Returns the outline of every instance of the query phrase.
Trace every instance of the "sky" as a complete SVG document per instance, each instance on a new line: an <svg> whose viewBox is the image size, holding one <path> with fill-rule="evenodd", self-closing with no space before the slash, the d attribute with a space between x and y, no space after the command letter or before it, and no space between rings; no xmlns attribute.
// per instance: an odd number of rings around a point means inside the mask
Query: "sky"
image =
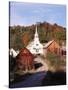
<svg viewBox="0 0 68 90"><path fill-rule="evenodd" d="M48 22L52 24L57 23L57 24L62 26L66 26L66 6L64 5L59 5L51 4L37 3L31 3L17 2L10 2L10 26L19 25L24 26L28 26L36 23L37 22L45 22L43 21Z"/></svg>

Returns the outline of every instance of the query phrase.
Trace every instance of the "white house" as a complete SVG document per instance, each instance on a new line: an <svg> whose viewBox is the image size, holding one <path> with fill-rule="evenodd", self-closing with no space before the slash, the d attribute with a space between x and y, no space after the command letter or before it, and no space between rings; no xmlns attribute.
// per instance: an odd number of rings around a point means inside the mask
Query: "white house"
<svg viewBox="0 0 68 90"><path fill-rule="evenodd" d="M31 53L36 55L39 54L43 55L43 45L40 43L38 34L37 29L37 25L36 28L36 32L35 30L34 40L30 43L29 44L26 48L30 50Z"/></svg>
<svg viewBox="0 0 68 90"><path fill-rule="evenodd" d="M9 51L9 53L14 59L18 54L20 52L16 52L12 47Z"/></svg>

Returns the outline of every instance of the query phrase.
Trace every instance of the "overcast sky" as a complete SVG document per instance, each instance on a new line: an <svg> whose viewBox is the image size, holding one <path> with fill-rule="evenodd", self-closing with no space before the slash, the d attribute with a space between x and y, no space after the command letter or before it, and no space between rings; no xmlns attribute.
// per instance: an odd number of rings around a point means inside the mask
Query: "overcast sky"
<svg viewBox="0 0 68 90"><path fill-rule="evenodd" d="M16 25L27 25L25 26L29 25L34 24L37 22L44 22L45 21L51 23L51 24L56 23L62 26L66 26L66 6L64 5L58 5L48 4L44 4L40 3L42 4L38 3L30 3L16 2L11 2L10 5L10 24L11 26Z"/></svg>

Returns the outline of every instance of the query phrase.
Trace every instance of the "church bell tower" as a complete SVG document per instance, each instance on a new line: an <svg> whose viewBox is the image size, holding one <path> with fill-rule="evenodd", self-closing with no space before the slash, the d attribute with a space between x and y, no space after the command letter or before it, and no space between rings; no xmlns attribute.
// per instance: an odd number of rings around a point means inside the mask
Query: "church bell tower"
<svg viewBox="0 0 68 90"><path fill-rule="evenodd" d="M31 51L32 54L39 55L37 54L43 55L43 46L40 42L38 33L37 29L38 30L37 26L36 24L36 28L33 41L26 47Z"/></svg>

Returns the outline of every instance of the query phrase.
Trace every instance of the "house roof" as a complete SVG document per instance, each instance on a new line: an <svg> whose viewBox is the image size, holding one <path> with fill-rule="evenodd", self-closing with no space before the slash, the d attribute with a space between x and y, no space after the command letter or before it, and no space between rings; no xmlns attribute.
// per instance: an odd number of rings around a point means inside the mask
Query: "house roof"
<svg viewBox="0 0 68 90"><path fill-rule="evenodd" d="M52 40L50 41L43 46L43 48L46 48L50 46L54 41L55 40Z"/></svg>

